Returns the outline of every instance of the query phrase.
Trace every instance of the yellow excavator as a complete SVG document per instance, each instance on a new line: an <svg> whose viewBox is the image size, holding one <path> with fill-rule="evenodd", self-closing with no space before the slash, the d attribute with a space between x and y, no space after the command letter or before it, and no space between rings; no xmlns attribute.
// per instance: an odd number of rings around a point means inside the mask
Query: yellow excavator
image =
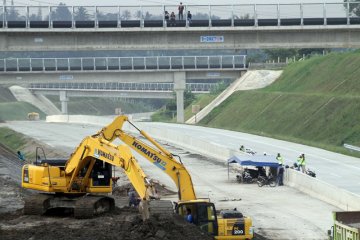
<svg viewBox="0 0 360 240"><path fill-rule="evenodd" d="M35 214L44 213L47 209L63 205L64 200L70 202L70 208L74 209L75 217L87 217L105 211L111 210L114 206L114 201L108 196L89 195L93 193L106 193L111 192L111 165L122 167L141 198L149 200L157 197L154 188L131 153L129 147L159 168L173 180L177 187L179 200L176 204L175 209L176 213L185 217L190 210L193 217L193 223L199 226L202 230L214 235L215 239L253 239L252 220L236 210L222 210L218 216L214 203L207 199L201 199L196 197L191 177L184 165L179 157L170 153L146 133L138 128L125 116L118 116L114 121L102 129L97 134L85 138L67 161L62 161L60 166L56 166L54 162L46 161L33 165L27 165L23 166L22 187L34 189L49 193L58 193L51 195L44 195L40 198L36 196L25 202L25 213ZM150 213L162 211L169 212L169 201L157 201L150 201ZM135 128L148 142L143 141L123 130L123 126L126 122ZM127 145L117 146L111 143L118 138Z"/></svg>

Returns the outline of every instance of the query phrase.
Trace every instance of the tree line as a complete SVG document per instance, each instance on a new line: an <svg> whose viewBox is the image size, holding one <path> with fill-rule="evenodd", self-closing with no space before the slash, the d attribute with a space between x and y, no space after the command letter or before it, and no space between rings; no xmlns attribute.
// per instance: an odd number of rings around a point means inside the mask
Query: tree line
<svg viewBox="0 0 360 240"><path fill-rule="evenodd" d="M120 12L120 20L142 19L149 20L159 20L163 19L163 14L152 14L148 11L142 12L138 10L133 13L126 9ZM54 7L51 13L51 19L55 21L68 21L72 19L72 9L64 3L60 2L58 6ZM24 21L26 18L25 13L21 14L18 9L14 6L14 2L12 0L11 5L6 7L6 19L10 21ZM94 20L94 12L90 13L86 7L78 6L80 7L75 7L74 16L74 20L81 21ZM97 12L97 19L103 21L113 21L118 19L118 13L109 13ZM43 16L42 11L42 7L39 5L37 13L31 13L29 17L30 21L35 21L48 20L48 15ZM208 19L209 15L205 13L198 12L192 15L192 19ZM215 15L211 15L212 19L220 19L220 17ZM0 19L4 18L3 17L3 11L0 12Z"/></svg>
<svg viewBox="0 0 360 240"><path fill-rule="evenodd" d="M51 14L51 19L57 21L71 20L72 18L71 8L64 3L60 2L58 6L54 7L54 9ZM6 16L6 20L14 21L25 20L25 14L20 14L18 9L14 6L13 0L11 2L11 6L7 7ZM74 19L83 21L90 20L94 20L94 13L91 14L85 7L76 7L74 14ZM129 10L123 10L120 14L120 20L141 19L141 11L137 11L132 14ZM102 21L113 21L118 19L118 13L109 13L97 12L97 18ZM354 0L349 6L349 12L352 17L360 16L360 0ZM40 7L39 5L37 13L33 13L28 17L32 21L39 21L48 19L48 15L44 16L43 17L41 5ZM142 17L146 20L158 20L163 19L163 14L151 14L149 11L144 12ZM198 13L192 14L192 19L208 19L209 17L208 13L196 12ZM253 18L248 14L241 15L243 16L234 15L234 19L248 19ZM212 20L221 19L220 17L215 15L211 15ZM346 0L344 0L344 8L347 9L348 5ZM4 18L2 10L0 13L0 19Z"/></svg>

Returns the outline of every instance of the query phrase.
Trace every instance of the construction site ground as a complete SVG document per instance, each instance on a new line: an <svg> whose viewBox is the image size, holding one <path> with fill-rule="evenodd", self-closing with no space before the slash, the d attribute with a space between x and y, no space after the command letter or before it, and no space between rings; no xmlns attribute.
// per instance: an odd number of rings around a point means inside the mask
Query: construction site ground
<svg viewBox="0 0 360 240"><path fill-rule="evenodd" d="M50 239L125 239L145 239L149 240L154 239L213 239L212 237L200 231L195 225L188 223L180 217L175 215L167 217L159 216L154 216L144 222L141 218L137 208L127 206L128 202L126 195L126 189L130 186L125 183L115 189L113 197L115 198L116 208L113 212L104 214L91 219L76 219L71 216L65 215L37 216L23 215L22 210L25 196L38 193L20 188L20 178L22 162L18 160L15 154L2 145L0 145L0 186L2 186L0 192L0 239L4 240L17 239L45 240ZM157 183L157 188L162 195L171 194L175 194ZM54 151L45 146L45 150ZM123 188L125 191L118 190Z"/></svg>
<svg viewBox="0 0 360 240"><path fill-rule="evenodd" d="M266 187L259 188L256 184L240 184L235 181L236 172L232 169L228 180L227 165L219 160L188 152L189 151L162 142L168 150L181 156L183 162L189 170L193 180L196 193L198 197L209 197L216 205L217 209L229 209L236 208L244 214L252 218L256 233L268 239L326 239L326 232L331 226L331 212L339 209L333 206L312 198L294 189L285 186L272 188ZM186 223L181 219L155 219L142 223L139 214L133 209L126 208L118 209L113 213L89 220L77 220L70 217L53 217L23 216L20 210L22 206L22 197L28 193L19 187L20 171L19 163L9 161L9 157L4 154L0 158L1 189L0 214L0 235L7 239L83 239L87 238L100 239L207 239L207 236L201 234L195 226ZM6 125L33 138L46 143L52 148L69 155L84 137L95 133L102 127L90 125L70 124L52 124L41 122L13 122L0 125ZM166 189L176 192L175 185L162 171L146 160L134 154L138 159L145 172L153 179L157 180L160 185L166 185ZM128 184L127 180L118 168L116 175L120 176L119 185ZM176 196L167 191L162 198L176 200Z"/></svg>

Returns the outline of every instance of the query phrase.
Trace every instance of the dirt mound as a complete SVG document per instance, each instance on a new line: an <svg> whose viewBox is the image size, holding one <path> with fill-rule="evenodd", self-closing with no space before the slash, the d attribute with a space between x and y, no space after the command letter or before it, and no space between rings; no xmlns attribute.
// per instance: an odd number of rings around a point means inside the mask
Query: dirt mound
<svg viewBox="0 0 360 240"><path fill-rule="evenodd" d="M163 239L175 240L190 239L213 239L212 237L203 232L196 226L187 222L178 216L167 218L157 218L153 217L143 222L138 213L137 209L126 207L121 209L117 208L113 213L109 213L102 216L91 219L77 220L79 219L39 216L18 216L18 218L7 218L6 222L0 221L0 231L1 239L5 240L10 239L33 239L40 240L55 239L53 240L74 239L78 240L87 239L129 239L133 240L142 239L148 240Z"/></svg>
<svg viewBox="0 0 360 240"><path fill-rule="evenodd" d="M160 197L163 196L176 194L176 192L170 190L163 184L155 180L152 180L155 186L155 188L157 192ZM115 196L127 196L129 189L133 189L134 188L132 184L130 183L126 183L126 184L119 186L115 187L113 190L112 194Z"/></svg>

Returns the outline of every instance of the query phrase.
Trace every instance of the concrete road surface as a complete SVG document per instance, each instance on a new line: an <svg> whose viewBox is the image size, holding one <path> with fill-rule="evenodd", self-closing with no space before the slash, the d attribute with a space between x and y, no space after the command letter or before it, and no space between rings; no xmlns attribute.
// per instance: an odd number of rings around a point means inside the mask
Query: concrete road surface
<svg viewBox="0 0 360 240"><path fill-rule="evenodd" d="M286 164L291 165L295 162L300 154L304 152L306 159L307 167L316 172L318 178L328 183L360 195L360 159L304 145L253 135L244 133L225 130L186 125L159 123L140 123L159 127L160 132L163 127L174 131L178 131L184 134L223 146L229 149L238 150L241 145L252 149L260 154L266 153L271 155L275 155L280 152L285 160Z"/></svg>
<svg viewBox="0 0 360 240"><path fill-rule="evenodd" d="M294 189L287 187L264 187L260 188L255 184L238 184L235 180L236 173L232 172L228 181L226 165L218 159L213 159L189 152L183 149L167 145L166 148L172 152L181 156L192 177L197 197L209 197L216 205L217 209L233 208L235 207L245 215L252 217L255 231L270 239L326 239L326 232L330 227L332 222L331 211L340 210L333 206L312 198ZM17 131L30 136L69 153L76 147L85 136L91 135L99 130L101 126L74 124L67 124L36 122L9 122L0 126L6 125ZM222 138L224 144L233 142L234 149L240 144L255 148L255 142L261 142L256 136L252 143L243 135L227 139L235 133L218 131L214 129L213 133L208 133L209 130L196 127L195 128L182 125L160 124L161 127L170 127L191 133L198 137L205 138L211 141L221 142L218 138ZM175 190L175 186L165 174L151 163L134 154L138 159L145 172L152 178L156 179ZM262 143L263 148L270 153L266 144ZM264 151L260 147L258 151Z"/></svg>

